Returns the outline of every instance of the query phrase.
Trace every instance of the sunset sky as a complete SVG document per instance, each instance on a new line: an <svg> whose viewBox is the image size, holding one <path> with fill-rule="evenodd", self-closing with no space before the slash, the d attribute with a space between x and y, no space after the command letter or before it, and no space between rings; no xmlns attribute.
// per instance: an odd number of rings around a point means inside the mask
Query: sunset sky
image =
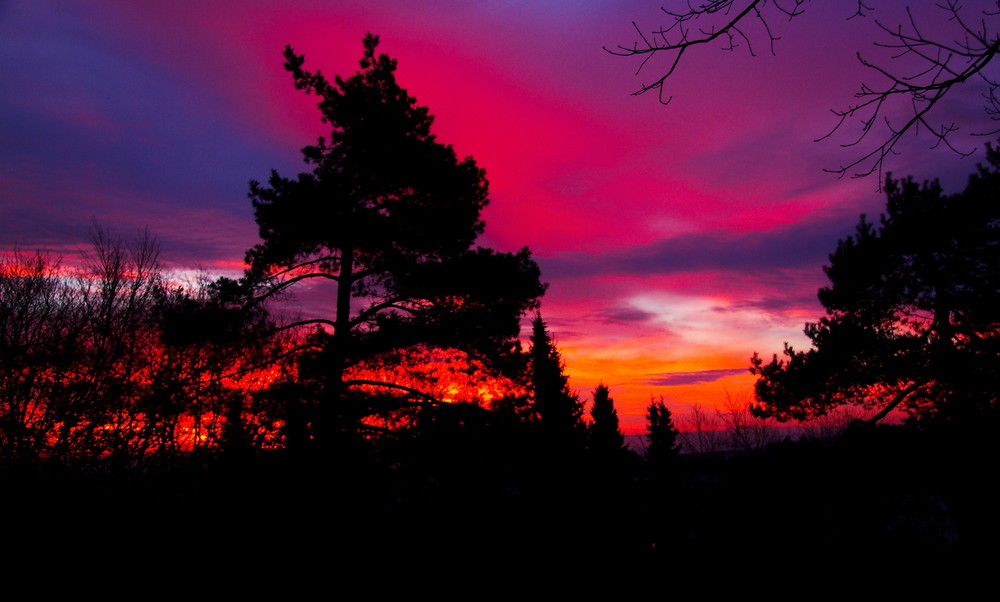
<svg viewBox="0 0 1000 602"><path fill-rule="evenodd" d="M877 216L884 204L877 177L844 180L823 171L857 159L858 149L841 149L836 139L813 143L837 123L830 110L847 108L862 81L881 82L854 54L885 58L870 42L880 37L874 19L898 24L900 2L873 1L874 14L848 20L858 4L853 0L808 3L796 20L774 18L775 56L761 38L753 56L709 46L690 53L669 85L672 102L663 107L654 95L629 96L660 73L654 59L637 76L638 60L612 56L601 47L635 42L634 20L646 32L668 23L658 1L322 1L304 2L175 0L171 2L0 0L0 249L45 250L70 256L85 247L92 222L127 236L146 226L159 240L167 267L238 276L244 254L257 240L247 181L266 179L272 167L288 177L304 169L299 149L325 132L313 99L294 89L280 54L287 43L306 56L306 68L346 76L356 71L365 32L381 36L380 50L399 60L398 80L435 116L435 135L486 169L492 192L482 244L509 252L529 245L550 285L541 309L563 354L572 384L587 400L598 382L609 384L627 430L642 429L645 403L660 394L681 415L694 403L714 404L753 385L747 369L752 352L776 353L785 341L804 347L803 324L822 315L815 291L826 282L821 268L838 240L851 233L861 212ZM967 159L933 145L930 136L908 137L886 167L896 174L941 179L947 191L960 192L989 139L967 134L991 129L976 87L969 85L940 106L938 120L959 124L956 146L977 152ZM932 31L949 32L933 10L914 14ZM848 121L844 134L857 134L860 125Z"/></svg>

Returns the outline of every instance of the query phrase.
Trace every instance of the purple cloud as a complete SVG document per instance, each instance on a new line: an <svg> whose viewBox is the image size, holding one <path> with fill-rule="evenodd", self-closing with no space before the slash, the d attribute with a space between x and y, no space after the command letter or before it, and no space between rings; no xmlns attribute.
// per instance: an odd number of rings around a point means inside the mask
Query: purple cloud
<svg viewBox="0 0 1000 602"><path fill-rule="evenodd" d="M670 386L703 384L717 381L729 376L744 374L747 372L747 368L735 368L733 369L719 369L685 372L674 372L657 374L645 381L644 384L654 386Z"/></svg>

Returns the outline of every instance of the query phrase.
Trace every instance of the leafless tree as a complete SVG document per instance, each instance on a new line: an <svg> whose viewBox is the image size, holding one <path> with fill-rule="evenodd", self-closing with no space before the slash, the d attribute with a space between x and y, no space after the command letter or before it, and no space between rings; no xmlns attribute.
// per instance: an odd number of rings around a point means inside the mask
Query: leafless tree
<svg viewBox="0 0 1000 602"><path fill-rule="evenodd" d="M780 439L780 433L774 420L758 418L751 413L750 408L753 402L753 393L749 390L742 390L733 395L726 389L725 400L720 407L716 407L716 414L723 425L729 439L727 448L736 451L748 452L760 449Z"/></svg>
<svg viewBox="0 0 1000 602"><path fill-rule="evenodd" d="M184 452L221 447L226 434L245 434L246 445L258 448L276 443L278 416L257 402L258 393L273 377L258 366L279 370L272 360L284 339L254 337L257 330L271 331L264 311L251 316L220 306L205 283L188 291L169 282L159 266L157 242L145 232L129 242L95 225L91 249L83 253L83 264L74 268L41 253L29 255L18 252L0 255L0 464L52 461L85 469L142 470Z"/></svg>
<svg viewBox="0 0 1000 602"><path fill-rule="evenodd" d="M850 423L858 420L863 421L870 418L875 413L860 406L846 405L834 409L828 413L814 418L801 424L803 436L821 440L834 438L843 434Z"/></svg>
<svg viewBox="0 0 1000 602"><path fill-rule="evenodd" d="M954 146L949 136L960 127L954 122L936 122L931 113L954 87L977 80L982 90L986 115L992 121L1000 120L1000 99L997 94L998 80L987 68L1000 50L1000 40L995 27L1000 16L1000 2L989 0L989 8L970 8L957 0L943 0L937 4L940 20L920 22L908 5L903 22L890 26L875 19L883 38L872 43L889 54L882 62L868 59L858 52L858 60L883 80L879 85L862 84L853 103L841 110L833 109L838 121L820 141L841 130L846 122L859 119L862 133L841 145L861 148L858 158L828 172L860 178L878 172L880 182L884 162L907 132L925 131L932 137L934 147L942 145L964 156L974 152ZM654 56L667 57L666 65L649 84L642 84L634 95L655 91L664 105L673 98L665 92L665 86L687 52L715 43L726 51L743 47L753 56L763 44L774 54L778 38L773 25L780 20L793 20L804 14L807 0L688 0L676 8L661 8L668 17L668 24L646 33L633 21L639 38L635 43L605 49L614 55L641 58L638 74ZM875 10L875 0L858 0L849 18L870 16ZM975 135L993 135L1000 131L993 123Z"/></svg>
<svg viewBox="0 0 1000 602"><path fill-rule="evenodd" d="M62 277L63 271L57 260L39 253L31 256L15 252L0 259L0 462L41 456L50 435L59 423L54 413L49 411L49 400L63 397L70 391L66 384L73 372L76 356L83 350L84 323L72 286Z"/></svg>
<svg viewBox="0 0 1000 602"><path fill-rule="evenodd" d="M680 425L682 446L687 453L710 454L721 451L723 447L722 436L722 426L716 416L711 413L699 404L694 404L690 412L679 421Z"/></svg>

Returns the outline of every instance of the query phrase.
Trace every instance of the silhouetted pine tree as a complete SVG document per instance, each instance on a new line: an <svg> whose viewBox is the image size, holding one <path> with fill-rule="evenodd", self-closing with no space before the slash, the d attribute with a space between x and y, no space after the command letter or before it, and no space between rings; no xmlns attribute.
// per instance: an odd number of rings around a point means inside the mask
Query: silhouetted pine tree
<svg viewBox="0 0 1000 602"><path fill-rule="evenodd" d="M593 404L591 408L591 416L592 420L588 426L588 441L587 448L593 481L598 487L616 489L620 495L632 477L635 455L626 446L613 400L610 396L608 387L601 383L593 391ZM614 497L612 491L605 491L603 495Z"/></svg>
<svg viewBox="0 0 1000 602"><path fill-rule="evenodd" d="M567 549L579 549L590 535L579 527L587 518L586 511L593 506L580 501L586 499L588 491L586 452L587 430L583 420L583 404L569 386L560 355L540 314L536 313L532 322L528 368L530 413L524 443L528 450L527 464L523 466L525 517L524 525L533 537L541 537L540 541L558 542Z"/></svg>
<svg viewBox="0 0 1000 602"><path fill-rule="evenodd" d="M661 395L659 400L651 399L647 409L647 456L648 476L646 498L648 522L646 535L649 539L649 545L656 548L668 549L675 544L677 535L675 519L681 511L678 484L679 469L678 465L679 447L677 443L678 432L673 422L670 410L666 406Z"/></svg>
<svg viewBox="0 0 1000 602"><path fill-rule="evenodd" d="M596 457L611 458L619 456L624 448L624 437L620 429L619 421L613 400L609 395L609 388L603 384L598 384L593 393L593 404L591 410L592 421L589 427L589 440L588 447Z"/></svg>
<svg viewBox="0 0 1000 602"><path fill-rule="evenodd" d="M535 415L539 421L554 433L578 436L582 433L584 426L582 421L583 405L576 394L570 390L561 357L552 340L545 323L542 319L540 313L536 313L532 323L533 329L530 354L531 388Z"/></svg>
<svg viewBox="0 0 1000 602"><path fill-rule="evenodd" d="M351 369L418 346L442 349L463 349L500 362L514 352L523 313L536 307L545 288L539 280L539 270L526 247L517 253L500 253L474 244L486 226L480 215L489 200L485 173L470 156L460 160L451 146L441 143L431 131L433 117L396 80L397 61L377 51L379 37L365 35L360 70L351 76L328 79L319 71L305 71L305 58L286 45L284 66L292 75L296 88L316 96L323 121L331 127L331 133L301 151L311 171L288 178L273 170L267 184L251 180L249 193L262 241L245 254L249 268L243 281L254 286L255 300L268 298L305 280L332 283L337 290L324 315L297 322L295 328L324 326L310 336L310 347L298 369L319 384L313 434L338 460L371 443L362 435L364 417L385 414L389 404L368 394L371 380L351 378ZM396 382L379 382L380 390L398 390Z"/></svg>
<svg viewBox="0 0 1000 602"><path fill-rule="evenodd" d="M678 432L673 422L671 412L666 406L662 397L658 400L651 400L647 408L647 437L648 441L647 456L652 473L657 474L662 472L675 463L679 452L679 446L677 442Z"/></svg>

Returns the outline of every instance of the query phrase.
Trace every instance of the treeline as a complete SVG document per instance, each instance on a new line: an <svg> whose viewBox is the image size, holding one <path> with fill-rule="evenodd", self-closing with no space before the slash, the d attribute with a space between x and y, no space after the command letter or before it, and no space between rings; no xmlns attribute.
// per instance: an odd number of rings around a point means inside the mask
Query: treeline
<svg viewBox="0 0 1000 602"><path fill-rule="evenodd" d="M147 236L128 244L99 231L92 254L75 270L43 255L10 254L0 268L1 387L0 476L8 487L7 509L38 521L57 521L45 530L62 539L62 529L104 520L113 536L146 550L154 539L213 517L212 545L234 553L305 546L317 536L358 552L420 553L465 550L486 554L552 550L600 554L640 552L691 565L723 545L732 553L749 553L748 542L784 558L784 542L822 555L854 541L865 541L875 552L917 550L945 556L996 531L996 518L977 502L983 492L974 476L995 459L995 447L985 442L923 437L913 426L855 430L839 440L777 441L750 416L746 399L734 398L714 416L687 416L682 437L662 399L648 404L646 459L626 449L609 389L598 385L587 417L581 397L569 387L559 352L540 314L535 314L529 346L507 360L518 367L517 378L463 392L417 379L351 387L337 429L323 428L321 406L327 398L312 330L297 338L275 324L290 324L234 293L235 282L224 280L180 287L159 268L155 243ZM474 367L467 383L496 376L470 361L437 368L450 376ZM406 354L399 350L366 374L370 382L395 374L391 366ZM911 458L888 479L879 468L902 452ZM455 397L450 403L426 393L444 390ZM129 525L151 519L146 530L134 533ZM439 357L417 349L416 362ZM678 453L683 440L693 453L683 456ZM246 528L258 522L281 529ZM480 390L491 398L471 401Z"/></svg>
<svg viewBox="0 0 1000 602"><path fill-rule="evenodd" d="M585 420L583 401L569 387L559 353L540 314L535 316L530 349L509 354L505 375L462 353L443 354L419 347L395 350L353 368L349 375L354 386L343 396L334 428L323 429L322 405L327 394L321 346L313 342L324 330L287 328L298 322L282 317L280 323L237 282L225 279L182 285L170 280L160 264L156 241L146 233L129 242L96 228L91 250L75 268L44 254L11 253L0 261L0 458L5 466L27 466L43 462L102 472L149 471L183 456L287 451L299 455L336 453L343 446L391 447L400 440L474 424L517 425L524 430L510 436L559 454L599 453L624 461L626 450L609 390L601 385L595 393L594 418Z"/></svg>

